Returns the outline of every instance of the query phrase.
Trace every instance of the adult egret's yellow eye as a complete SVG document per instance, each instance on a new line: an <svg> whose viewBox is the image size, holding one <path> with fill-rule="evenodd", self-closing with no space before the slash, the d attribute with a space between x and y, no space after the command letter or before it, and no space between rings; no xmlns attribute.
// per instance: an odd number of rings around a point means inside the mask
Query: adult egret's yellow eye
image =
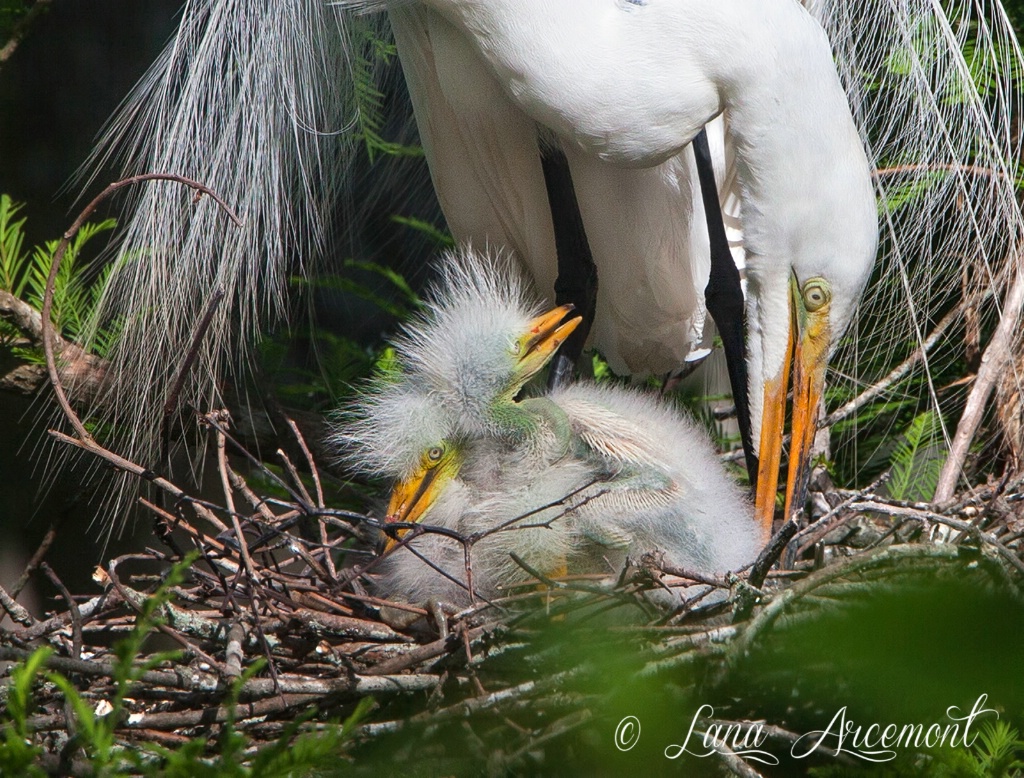
<svg viewBox="0 0 1024 778"><path fill-rule="evenodd" d="M812 278L805 283L802 290L802 294L805 307L810 312L816 312L828 304L831 299L831 291L830 284L824 278Z"/></svg>

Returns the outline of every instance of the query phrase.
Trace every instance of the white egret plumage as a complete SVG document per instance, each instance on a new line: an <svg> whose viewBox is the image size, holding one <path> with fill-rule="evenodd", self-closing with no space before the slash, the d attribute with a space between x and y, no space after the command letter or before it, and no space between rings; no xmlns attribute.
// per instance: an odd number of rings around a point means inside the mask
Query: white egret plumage
<svg viewBox="0 0 1024 778"><path fill-rule="evenodd" d="M590 553L598 553L612 569L619 567L627 554L636 560L641 552L662 551L671 564L706 573L723 573L737 570L753 562L766 539L740 489L719 462L706 432L672 405L646 392L628 390L610 385L598 386L583 382L555 389L546 398L568 418L576 455L596 468L605 480L603 497L575 511L577 531L589 542Z"/></svg>
<svg viewBox="0 0 1024 778"><path fill-rule="evenodd" d="M671 231L696 232L679 201L680 190L666 182L665 160L680 160L696 134L724 110L728 116L727 135L734 150L743 205L749 295L747 357L750 386L751 443L766 466L756 497L762 524L771 527L790 364L786 345L792 337L796 353L792 462L805 463L809 453L827 357L847 325L870 272L876 250L877 222L869 166L823 31L803 8L793 2L566 4L430 1L391 11L401 51L412 45L410 72L428 158L457 145L463 162L431 165L441 198L478 197L475 189L449 191L454 181L487 181L493 167L504 168L503 160L473 161L481 118L492 123L518 109L528 120L520 130L504 122L483 134L485 140L523 132L536 149L539 127L590 165L593 175L576 191L584 224L599 230L609 221L588 208L614 213L602 196L605 182L623 185L628 175L622 168L640 168L657 182L634 208L666 209L653 231L676 250L618 251L597 265L600 280L608 263L629 274L652 261L661 273L673 267L677 279L668 288L697 291L686 247ZM462 221L457 235L482 240L505 239L482 206L461 207L457 201L447 211ZM610 290L626 299L657 300L657 291L622 280ZM687 304L678 299L669 320L693 320L701 306L692 293ZM790 467L786 511L802 479L803 467ZM523 256L539 275L552 265L549 257L536 252ZM638 339L642 317L633 309L633 330L620 326L620 337ZM634 228L617 233L643 241L651 236ZM597 244L600 248L620 248L611 237ZM540 175L539 153L533 153L535 177ZM761 436L763 407L767 424Z"/></svg>
<svg viewBox="0 0 1024 778"><path fill-rule="evenodd" d="M467 253L444 260L441 283L422 318L408 326L397 347L403 375L394 382L374 385L352 406L356 419L338 439L350 446L350 461L398 481L387 513L390 521L433 523L468 536L501 528L473 547L473 568L481 577L475 585L486 597L529 576L511 560L513 553L548 576L559 569L590 573L617 574L627 557L661 550L672 564L712 574L734 570L754 560L762 538L748 505L719 462L705 434L670 406L643 394L609 386L571 384L543 396L515 399L521 387L548 359L578 318L558 327L566 312L562 308L541 315L515 272L504 262ZM384 564L384 588L452 595L450 578L440 575L433 566L400 550ZM435 554L449 576L467 567L452 539L426 535L415 539L424 555Z"/></svg>
<svg viewBox="0 0 1024 778"><path fill-rule="evenodd" d="M519 106L464 33L426 3L406 3L390 10L389 16L435 189L452 233L460 242L503 247L514 252L529 268L538 289L551 296L558 268L555 234L541 161L543 142L558 143L557 138L540 130L537 121ZM561 144L572 176L574 191L599 277L592 339L618 374L665 373L677 369L703 339L705 318L703 291L708 278L708 239L692 153L689 148L657 165L623 167L569 144ZM722 125L718 122L713 133L725 173ZM565 53L579 45L574 39Z"/></svg>
<svg viewBox="0 0 1024 778"><path fill-rule="evenodd" d="M480 597L490 599L533 576L513 560L512 553L545 575L562 575L579 544L568 517L573 493L593 482L597 475L582 461L568 459L556 469L539 468L534 453L525 447L511 448L489 437L466 437L447 407L405 375L397 383L373 385L352 404L350 420L336 438L353 466L371 475L396 482L386 518L389 522L420 523L445 532L427 531L412 538L398 532L404 543L386 542L384 557L371 565L374 592L383 597L419 604L434 599L462 605Z"/></svg>
<svg viewBox="0 0 1024 778"><path fill-rule="evenodd" d="M398 374L374 379L349 405L347 422L333 439L353 468L397 483L385 520L412 523L430 511L429 524L458 534L458 538L430 533L409 540L397 549L388 541L389 556L375 565L377 592L384 596L417 602L432 598L463 603L471 593L493 598L501 587L513 586L531 576L510 557L513 552L547 574L562 573L574 544L568 520L555 521L567 510L558 503L597 478L583 461L567 460L551 471L545 465L566 455L567 434L559 434L549 425L535 425L515 443L469 420L483 418L485 408L518 408L514 398L530 378L543 368L580 319L565 321L567 307L541 313L539 306L499 307L489 305L499 294L525 300L526 293L519 276L507 271L469 275L472 257L467 254L446 264L447 281L428 302L426 312L406 327L399 353ZM442 362L433 358L463 344L460 339L444 337L451 332L474 339L485 358L472 366L474 371L450 376L459 393L438 391L422 372ZM457 538L469 539L478 533L485 534L468 549Z"/></svg>
<svg viewBox="0 0 1024 778"><path fill-rule="evenodd" d="M811 332L827 321L828 337L810 350L814 389L823 358L848 324L872 260L876 222L869 168L892 167L877 183L883 215L883 270L901 281L879 286L867 310L884 312L892 341L919 342L934 294L924 291L930 278L966 262L981 276L1004 280L998 261L1022 232L1010 168L1021 148L1015 119L1020 52L1000 4L822 1L810 5L836 50L811 16L790 0L679 3L666 0L604 0L599 3L429 1L388 5L437 187L455 234L510 245L534 270L546 291L553 273L550 217L545 213L536 158L538 132L560 146L568 157L583 218L598 260L608 244L594 334L596 344L614 354L637 354L633 368L661 369L663 335L685 344L702 313L699 301L677 292L704 259L692 254L704 242L686 143L708 120L724 111L726 156L736 161L727 196L738 197L748 260L751 396L755 426L764 410L775 411L760 444L775 443L782 387L778 385L794 289L811 300ZM360 69L367 23L348 15L348 4L193 1L185 9L179 38L130 100L111 137L126 139L136 169L171 168L203 180L238 204L249 228L238 233L218 227L213 213L148 193L131 221L129 246L146 249L146 262L128 262L110 286L106 310L127 322L119 348L124 396L118 419L134 428L139 458L150 459L144 402L162 408L177 363L195 334L198 312L218 287L229 292L205 341L205 358L212 367L234 318L252 324L279 285L289 237L308 242L333 199L352 134L338 133L355 111L343 70ZM763 523L769 518L774 489L765 484L758 500ZM203 405L207 384L190 386L181 399ZM652 315L642 329L621 304Z"/></svg>

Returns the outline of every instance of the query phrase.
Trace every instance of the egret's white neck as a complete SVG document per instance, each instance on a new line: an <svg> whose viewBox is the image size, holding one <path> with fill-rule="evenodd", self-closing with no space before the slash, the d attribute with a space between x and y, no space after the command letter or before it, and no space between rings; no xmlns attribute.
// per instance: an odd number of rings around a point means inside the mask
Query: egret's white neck
<svg viewBox="0 0 1024 778"><path fill-rule="evenodd" d="M648 167L680 152L707 122L725 109L730 140L734 144L742 193L744 241L752 300L747 314L758 355L752 362L752 387L781 364L788 318L787 293L791 268L802 281L814 276L827 277L833 287L832 332L837 337L844 329L870 273L877 240L877 220L869 166L823 31L795 0L473 0L423 0L464 32L514 101L533 119L555 133L561 141L619 165ZM754 398L754 427L758 427L761 398Z"/></svg>

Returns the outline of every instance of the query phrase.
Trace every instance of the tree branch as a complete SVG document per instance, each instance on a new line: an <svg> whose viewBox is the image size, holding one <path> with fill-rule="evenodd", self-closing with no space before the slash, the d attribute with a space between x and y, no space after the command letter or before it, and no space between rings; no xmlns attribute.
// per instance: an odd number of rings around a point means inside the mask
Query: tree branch
<svg viewBox="0 0 1024 778"><path fill-rule="evenodd" d="M1018 268L1003 307L999 323L985 351L951 446L949 456L943 466L934 497L935 504L947 502L952 498L971 444L979 426L995 382L1011 357L1013 341L1024 304L1024 270ZM1016 267L1022 259L1016 251L1011 259Z"/></svg>
<svg viewBox="0 0 1024 778"><path fill-rule="evenodd" d="M52 4L52 0L37 0L24 14L19 21L15 24L7 41L0 49L0 68L12 57L20 44L26 37L31 26L42 13Z"/></svg>

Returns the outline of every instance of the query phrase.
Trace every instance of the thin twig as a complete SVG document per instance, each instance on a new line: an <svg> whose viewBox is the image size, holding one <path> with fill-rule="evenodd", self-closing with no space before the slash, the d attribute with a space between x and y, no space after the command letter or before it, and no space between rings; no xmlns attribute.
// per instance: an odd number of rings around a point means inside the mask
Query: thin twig
<svg viewBox="0 0 1024 778"><path fill-rule="evenodd" d="M306 458L314 483L317 499L317 508L324 508L324 497L318 469L316 462L298 426L294 420L286 416L286 420L303 454Z"/></svg>
<svg viewBox="0 0 1024 778"><path fill-rule="evenodd" d="M990 546L995 550L1020 573L1024 574L1024 561L992 534L981 531L974 524L935 512L888 504L880 501L870 500L851 504L848 510L855 511L882 511L896 515L944 525L976 537Z"/></svg>
<svg viewBox="0 0 1024 778"><path fill-rule="evenodd" d="M0 607L16 622L26 627L32 627L36 622L29 612L22 606L0 585Z"/></svg>
<svg viewBox="0 0 1024 778"><path fill-rule="evenodd" d="M75 600L63 582L46 562L41 562L41 569L51 582L59 591L67 604L71 618L72 630L72 658L81 659L83 642L82 631L82 615Z"/></svg>
<svg viewBox="0 0 1024 778"><path fill-rule="evenodd" d="M11 596L17 598L34 572L42 562L56 538L58 528L63 524L64 516L63 514L51 524L39 545L19 578L11 589Z"/></svg>
<svg viewBox="0 0 1024 778"><path fill-rule="evenodd" d="M26 10L23 16L18 20L7 41L0 50L0 66L11 59L21 42L25 39L31 26L42 13L52 5L53 0L35 0L32 6Z"/></svg>
<svg viewBox="0 0 1024 778"><path fill-rule="evenodd" d="M118 190L141 182L159 180L177 182L210 196L239 227L243 223L216 193L201 183L173 174L153 173L130 177L110 184L87 205L64 234L54 253L45 289L41 314L42 322L43 347L52 386L62 411L74 429L80 441L85 444L92 442L92 437L72 407L65 392L56 366L55 347L59 342L52 320L52 311L56 280L63 258L72 239L101 202Z"/></svg>

